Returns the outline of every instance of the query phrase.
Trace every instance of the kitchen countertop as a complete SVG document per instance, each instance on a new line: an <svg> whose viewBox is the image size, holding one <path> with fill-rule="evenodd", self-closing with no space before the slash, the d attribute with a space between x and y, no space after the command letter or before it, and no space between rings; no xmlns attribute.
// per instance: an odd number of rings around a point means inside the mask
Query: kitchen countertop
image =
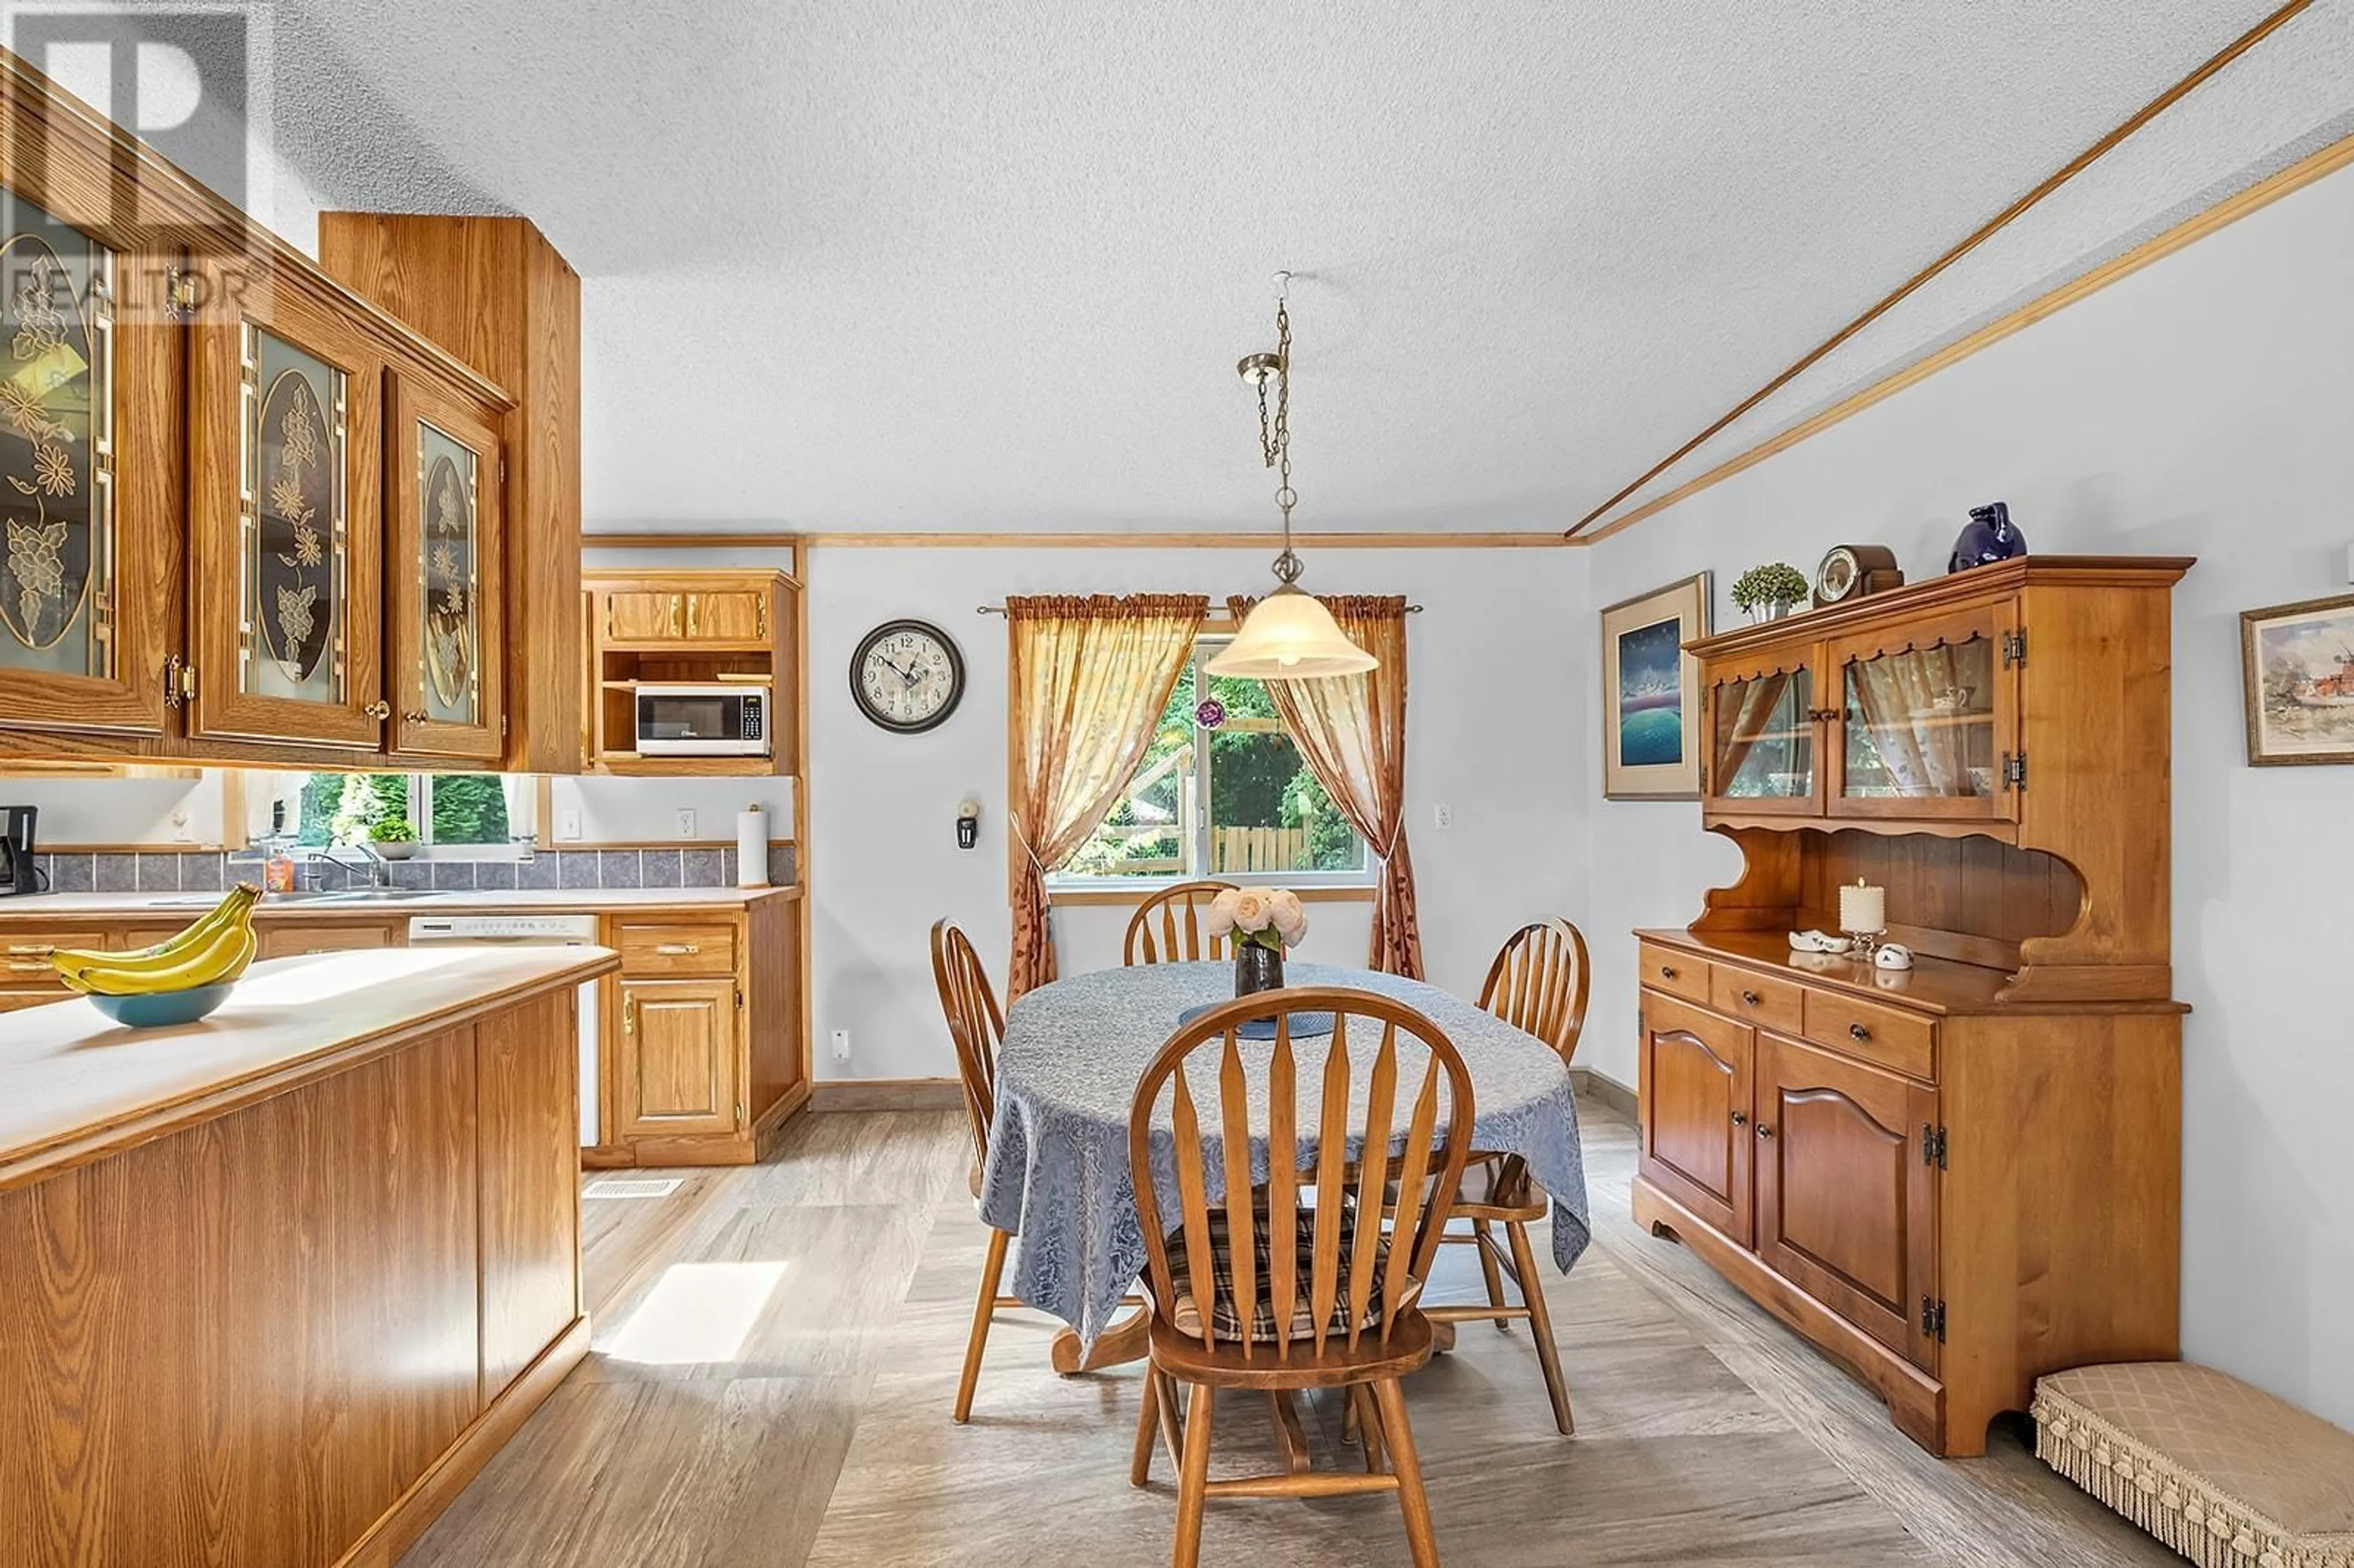
<svg viewBox="0 0 2354 1568"><path fill-rule="evenodd" d="M0 1191L280 1093L384 1051L561 985L577 984L618 969L618 956L599 947L484 947L459 944L305 956L256 964L220 1009L206 1020L177 1027L135 1030L111 1022L80 997L15 1012L0 1033Z"/></svg>
<svg viewBox="0 0 2354 1568"><path fill-rule="evenodd" d="M256 909L256 917L377 918L419 914L504 911L600 913L668 909L735 910L764 898L801 896L801 887L503 889L418 892L387 898L285 897L266 895ZM0 921L34 917L54 924L56 917L122 916L193 917L219 899L221 893L34 893L0 900Z"/></svg>

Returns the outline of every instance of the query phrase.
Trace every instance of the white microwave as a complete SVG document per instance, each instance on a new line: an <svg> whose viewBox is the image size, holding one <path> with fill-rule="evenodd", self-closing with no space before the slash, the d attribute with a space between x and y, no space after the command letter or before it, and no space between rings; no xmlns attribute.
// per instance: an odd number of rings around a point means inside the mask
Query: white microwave
<svg viewBox="0 0 2354 1568"><path fill-rule="evenodd" d="M769 723L771 690L766 683L642 683L635 690L635 749L642 756L772 756Z"/></svg>

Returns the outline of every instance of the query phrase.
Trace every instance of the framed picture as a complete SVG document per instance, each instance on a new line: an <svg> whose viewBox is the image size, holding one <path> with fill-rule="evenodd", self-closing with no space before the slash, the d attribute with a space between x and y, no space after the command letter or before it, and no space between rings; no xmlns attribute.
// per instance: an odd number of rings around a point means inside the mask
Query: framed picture
<svg viewBox="0 0 2354 1568"><path fill-rule="evenodd" d="M2242 623L2249 763L2254 766L2354 763L2354 595L2243 611Z"/></svg>
<svg viewBox="0 0 2354 1568"><path fill-rule="evenodd" d="M1698 800L1701 781L1701 704L1697 661L1683 652L1684 643L1708 635L1712 597L1709 573L1704 573L1609 607L1602 612L1604 794L1609 800Z"/></svg>

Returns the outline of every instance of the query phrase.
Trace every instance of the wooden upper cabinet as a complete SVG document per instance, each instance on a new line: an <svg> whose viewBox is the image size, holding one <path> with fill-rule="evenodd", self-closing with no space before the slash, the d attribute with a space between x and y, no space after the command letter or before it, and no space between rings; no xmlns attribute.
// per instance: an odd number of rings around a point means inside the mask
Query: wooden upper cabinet
<svg viewBox="0 0 2354 1568"><path fill-rule="evenodd" d="M2015 599L2006 599L1831 641L1822 659L1834 695L1828 797L1829 815L1919 820L2016 819L2018 799L2013 770L2019 754L2015 643L2018 622Z"/></svg>
<svg viewBox="0 0 2354 1568"><path fill-rule="evenodd" d="M1755 1104L1755 1249L1766 1265L1885 1345L1925 1367L1935 1367L1935 1339L1925 1314L1936 1298L1936 1164L1923 1152L1937 1120L1935 1091L1827 1051L1768 1033L1758 1036Z"/></svg>
<svg viewBox="0 0 2354 1568"><path fill-rule="evenodd" d="M610 645L632 644L663 644L684 640L686 593L674 591L623 590L601 595L602 641Z"/></svg>
<svg viewBox="0 0 2354 1568"><path fill-rule="evenodd" d="M1742 1025L1647 991L1642 997L1643 1023L1639 1064L1639 1096L1643 1109L1639 1161L1643 1175L1724 1234L1747 1246L1751 1234L1752 1136L1750 1123L1755 1033Z"/></svg>
<svg viewBox="0 0 2354 1568"><path fill-rule="evenodd" d="M188 720L191 735L381 750L388 736L382 675L381 485L383 360L341 313L309 293L298 277L257 267L234 270L206 264L210 302L191 331L189 642L196 678Z"/></svg>
<svg viewBox="0 0 2354 1568"><path fill-rule="evenodd" d="M769 590L762 589L695 591L684 596L684 636L689 642L747 644L765 644L770 634Z"/></svg>
<svg viewBox="0 0 2354 1568"><path fill-rule="evenodd" d="M391 379L387 434L387 638L396 752L497 760L504 749L503 466L499 439L482 411L417 378L395 372Z"/></svg>
<svg viewBox="0 0 2354 1568"><path fill-rule="evenodd" d="M11 72L0 110L0 728L55 726L153 736L166 726L164 666L175 630L170 608L181 530L181 434L169 414L181 361L165 280L180 253L162 232L115 217L133 211L124 177L86 125L49 123Z"/></svg>

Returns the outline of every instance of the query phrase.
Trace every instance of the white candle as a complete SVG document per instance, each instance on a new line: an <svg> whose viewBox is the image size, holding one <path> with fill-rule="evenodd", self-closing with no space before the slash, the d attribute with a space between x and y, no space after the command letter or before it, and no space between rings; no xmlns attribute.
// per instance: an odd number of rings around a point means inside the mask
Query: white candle
<svg viewBox="0 0 2354 1568"><path fill-rule="evenodd" d="M1840 890L1840 916L1842 929L1850 932L1875 934L1886 930L1886 895L1884 887L1867 885L1860 880L1856 885L1841 886Z"/></svg>

